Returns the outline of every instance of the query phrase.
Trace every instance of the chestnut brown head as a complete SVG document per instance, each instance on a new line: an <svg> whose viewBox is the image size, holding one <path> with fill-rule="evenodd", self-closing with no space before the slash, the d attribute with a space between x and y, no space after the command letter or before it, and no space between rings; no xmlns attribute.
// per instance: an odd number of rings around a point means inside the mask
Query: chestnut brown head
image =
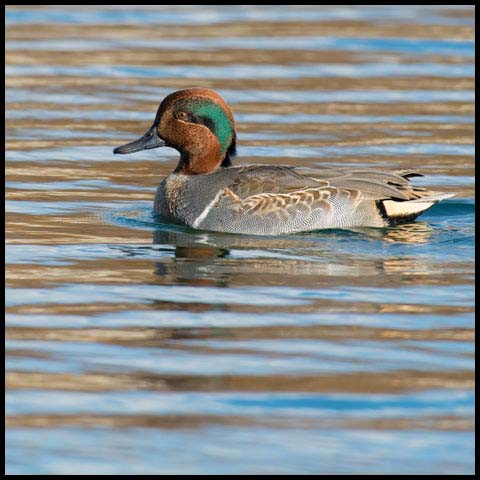
<svg viewBox="0 0 480 480"><path fill-rule="evenodd" d="M230 109L221 96L212 90L205 88L192 88L174 92L166 97L159 106L154 123L144 136L133 142L114 149L114 153L124 154L164 146L172 147L180 152L180 160L175 172L190 175L209 173L221 166L226 167L231 166L231 158L235 155L236 137L234 117Z"/></svg>

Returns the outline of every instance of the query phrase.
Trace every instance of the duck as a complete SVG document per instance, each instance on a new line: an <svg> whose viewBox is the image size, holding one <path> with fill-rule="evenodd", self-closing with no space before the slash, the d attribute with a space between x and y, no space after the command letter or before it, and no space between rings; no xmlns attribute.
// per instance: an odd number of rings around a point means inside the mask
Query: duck
<svg viewBox="0 0 480 480"><path fill-rule="evenodd" d="M326 229L352 229L364 227L388 227L412 221L443 199L450 198L454 194L434 192L414 185L409 180L424 175L412 170L385 171L367 168L325 166L316 168L287 165L270 165L254 164L234 166L232 162L236 154L237 133L234 115L225 100L216 92L207 88L195 87L176 91L165 97L159 106L153 124L141 138L113 149L113 154L126 154L162 147L172 147L181 154L176 168L160 182L155 195L154 209L163 221L201 230L250 235L279 235Z"/></svg>

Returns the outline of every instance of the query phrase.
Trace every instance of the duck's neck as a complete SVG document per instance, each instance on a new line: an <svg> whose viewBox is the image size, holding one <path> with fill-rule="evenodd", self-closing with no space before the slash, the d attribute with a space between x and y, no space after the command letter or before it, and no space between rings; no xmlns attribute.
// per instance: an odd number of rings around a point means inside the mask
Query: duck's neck
<svg viewBox="0 0 480 480"><path fill-rule="evenodd" d="M213 172L222 164L223 158L219 149L217 148L211 148L200 152L182 151L179 162L174 172L174 173L188 175L194 175L205 174Z"/></svg>

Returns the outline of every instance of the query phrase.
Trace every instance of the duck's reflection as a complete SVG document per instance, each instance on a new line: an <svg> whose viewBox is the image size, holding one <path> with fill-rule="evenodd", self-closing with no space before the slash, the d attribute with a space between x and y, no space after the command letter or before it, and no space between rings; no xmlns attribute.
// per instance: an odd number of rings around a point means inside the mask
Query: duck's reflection
<svg viewBox="0 0 480 480"><path fill-rule="evenodd" d="M155 265L155 274L161 277L174 278L175 283L180 284L225 286L225 280L221 274L217 271L217 277L213 279L212 274L216 270L214 259L221 259L227 257L229 250L215 245L211 245L195 233L189 231L158 229L153 233L153 243L161 245L171 245L175 247L175 252L173 260L168 262L157 262Z"/></svg>
<svg viewBox="0 0 480 480"><path fill-rule="evenodd" d="M428 223L420 221L414 222L383 229L371 228L358 230L359 233L364 233L369 238L377 240L382 240L388 243L396 243L419 244L427 243L432 236L434 230Z"/></svg>
<svg viewBox="0 0 480 480"><path fill-rule="evenodd" d="M355 285L370 284L373 276L407 273L411 271L415 252L411 251L389 255L387 251L380 255L363 254L358 252L358 240L387 243L420 244L427 243L433 232L432 228L423 221L388 229L365 229L354 231L333 230L279 237L268 237L226 234L163 226L154 231L152 243L174 249L174 256L165 257L155 264L155 274L161 283L212 286L247 285L312 287L331 286L345 282L345 277L355 277ZM434 268L429 264L424 265L417 257L414 262L417 270L425 271Z"/></svg>

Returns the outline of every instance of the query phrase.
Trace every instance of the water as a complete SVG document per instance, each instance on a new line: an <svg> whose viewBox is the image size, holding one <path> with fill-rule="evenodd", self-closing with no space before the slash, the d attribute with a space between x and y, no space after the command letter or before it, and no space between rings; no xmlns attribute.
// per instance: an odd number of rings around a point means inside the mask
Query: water
<svg viewBox="0 0 480 480"><path fill-rule="evenodd" d="M6 471L10 474L193 474L197 473L444 474L474 473L474 291L474 11L472 6L201 6L54 6L7 6L6 11L6 235ZM114 158L112 148L142 135L151 123L159 101L171 91L189 86L216 88L230 104L238 122L239 163L372 166L395 169L417 169L427 175L414 182L457 194L410 224L388 229L334 230L276 237L219 234L162 224L152 212L152 200L159 181L174 168L179 154L169 148Z"/></svg>

